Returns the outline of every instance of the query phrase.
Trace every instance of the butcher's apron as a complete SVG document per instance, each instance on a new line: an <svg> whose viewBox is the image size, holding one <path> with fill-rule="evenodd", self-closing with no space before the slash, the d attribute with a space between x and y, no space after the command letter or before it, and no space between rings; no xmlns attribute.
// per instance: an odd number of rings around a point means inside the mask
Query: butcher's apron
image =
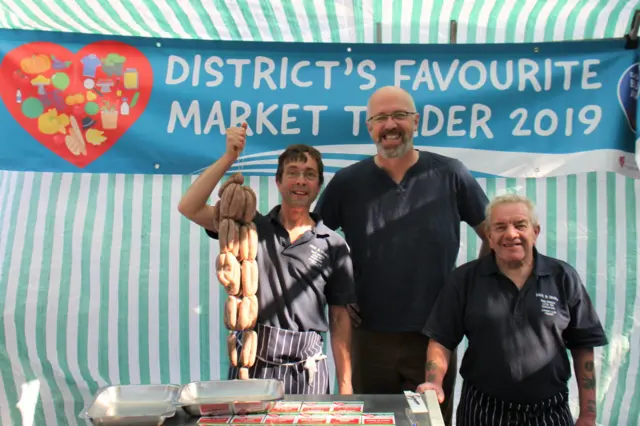
<svg viewBox="0 0 640 426"><path fill-rule="evenodd" d="M253 366L249 368L249 378L256 378L281 380L284 384L286 394L329 394L329 374L326 356L322 352L323 347L321 335L315 332L296 332L258 324L256 330L258 338L256 360ZM239 360L242 347L242 332L236 332L237 336L238 361ZM237 379L239 368L231 366L229 372L229 379Z"/></svg>

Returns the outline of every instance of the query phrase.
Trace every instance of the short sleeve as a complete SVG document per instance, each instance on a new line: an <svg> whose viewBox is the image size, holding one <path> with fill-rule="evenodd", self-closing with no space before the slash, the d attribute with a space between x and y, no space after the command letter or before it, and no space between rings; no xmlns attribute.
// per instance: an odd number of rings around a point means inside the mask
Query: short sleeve
<svg viewBox="0 0 640 426"><path fill-rule="evenodd" d="M466 303L465 298L463 273L462 275L459 270L453 272L449 280L440 293L423 330L423 334L436 341L449 350L454 350L458 345L464 336L464 314Z"/></svg>
<svg viewBox="0 0 640 426"><path fill-rule="evenodd" d="M314 208L314 213L320 216L326 226L333 230L338 229L341 225L340 209L341 204L339 201L339 191L340 187L339 182L340 177L337 173L325 187L320 196Z"/></svg>
<svg viewBox="0 0 640 426"><path fill-rule="evenodd" d="M461 162L456 159L457 167L456 176L457 182L456 191L458 208L462 220L472 227L476 227L484 221L485 217L485 209L489 202L485 193L475 178L471 174L467 167Z"/></svg>
<svg viewBox="0 0 640 426"><path fill-rule="evenodd" d="M211 238L217 240L219 239L219 235L218 232L210 230L206 228L204 228L206 234Z"/></svg>
<svg viewBox="0 0 640 426"><path fill-rule="evenodd" d="M565 277L566 281L567 297L570 319L569 324L563 334L566 346L570 349L579 348L590 348L608 345L608 340L589 295L578 274L575 270L569 268Z"/></svg>
<svg viewBox="0 0 640 426"><path fill-rule="evenodd" d="M347 243L342 240L342 244L335 248L336 252L333 258L333 266L325 290L328 305L343 306L356 302L355 285L352 261Z"/></svg>

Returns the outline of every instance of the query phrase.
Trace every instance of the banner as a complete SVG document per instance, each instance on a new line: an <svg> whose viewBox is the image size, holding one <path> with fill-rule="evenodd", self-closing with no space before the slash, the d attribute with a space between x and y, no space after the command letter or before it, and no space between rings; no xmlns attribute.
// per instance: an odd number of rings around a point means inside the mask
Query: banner
<svg viewBox="0 0 640 426"><path fill-rule="evenodd" d="M542 177L592 171L616 171L632 177L640 176L634 156L635 144L637 71L635 50L626 50L622 40L504 45L368 45L223 42L139 39L13 31L0 31L0 74L2 78L0 120L4 135L0 157L0 169L66 172L175 174L195 174L223 154L225 129L247 120L249 140L240 165L246 174L273 174L276 154L291 143L311 143L324 153L329 173L375 151L365 124L367 99L377 88L397 84L413 95L421 119L415 142L418 147L460 158L475 174L509 177Z"/></svg>

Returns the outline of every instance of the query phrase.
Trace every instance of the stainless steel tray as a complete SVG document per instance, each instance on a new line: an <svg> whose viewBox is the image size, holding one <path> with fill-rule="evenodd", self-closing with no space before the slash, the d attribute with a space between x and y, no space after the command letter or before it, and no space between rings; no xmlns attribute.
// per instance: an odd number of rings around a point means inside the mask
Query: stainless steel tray
<svg viewBox="0 0 640 426"><path fill-rule="evenodd" d="M114 385L102 388L98 391L94 400L88 408L79 416L88 419L95 425L133 425L138 426L152 425L157 426L163 424L166 418L174 416L176 412L176 403L180 390L180 386L168 385Z"/></svg>
<svg viewBox="0 0 640 426"><path fill-rule="evenodd" d="M284 385L282 381L269 379L249 379L247 380L229 380L193 382L182 387L178 401L179 405L189 414L195 416L262 413L270 410L277 401L284 399Z"/></svg>

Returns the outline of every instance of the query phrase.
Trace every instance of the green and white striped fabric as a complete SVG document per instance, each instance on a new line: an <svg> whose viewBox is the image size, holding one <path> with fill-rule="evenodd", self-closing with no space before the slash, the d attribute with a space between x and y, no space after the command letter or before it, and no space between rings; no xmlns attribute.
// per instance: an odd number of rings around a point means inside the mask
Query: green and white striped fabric
<svg viewBox="0 0 640 426"><path fill-rule="evenodd" d="M448 43L450 21L455 20L458 26L457 43L531 42L609 38L623 36L628 30L633 11L638 5L638 0L427 0L135 0L1 0L0 5L0 27L5 28L168 38L303 42L341 42ZM381 35L376 34L376 23L381 23Z"/></svg>
<svg viewBox="0 0 640 426"><path fill-rule="evenodd" d="M0 310L4 324L0 329L0 355L0 420L3 425L22 424L16 405L21 391L23 410L34 413L36 425L72 425L99 386L112 383L183 383L224 377L228 365L225 342L226 332L221 317L224 294L211 269L218 252L217 243L209 239L203 231L180 216L175 207L194 176L63 174L0 171ZM593 300L612 343L603 350L597 350L598 392L601 425L637 425L640 412L640 330L637 319L640 312L638 231L640 224L640 182L614 173L591 173L542 179L478 179L490 198L510 190L528 195L537 203L543 230L538 244L541 251L569 262L577 268ZM249 184L257 193L259 210L264 213L280 201L273 177L249 177ZM464 225L458 263L475 258L480 243L473 231ZM28 399L24 383L39 387L39 399ZM577 387L572 379L572 409L577 412Z"/></svg>
<svg viewBox="0 0 640 426"><path fill-rule="evenodd" d="M192 176L65 174L0 171L0 421L2 425L64 425L85 424L78 416L98 387L111 383L180 383L224 377L227 366L225 332L220 313L224 295L211 270L218 246L176 212L177 202L192 180ZM345 43L448 43L451 20L457 21L457 43L538 42L622 37L628 30L634 10L640 6L640 0L454 0L49 0L0 0L0 28L150 37L224 40ZM546 179L478 179L490 197L508 190L524 193L536 200L543 228L539 249L575 265L592 297L612 343L597 353L599 424L616 426L640 424L640 280L638 238L640 202L640 182L611 173L593 173ZM250 177L263 214L280 200L271 178ZM480 244L473 231L463 225L459 264L474 258ZM576 385L572 379L572 410L577 413Z"/></svg>

